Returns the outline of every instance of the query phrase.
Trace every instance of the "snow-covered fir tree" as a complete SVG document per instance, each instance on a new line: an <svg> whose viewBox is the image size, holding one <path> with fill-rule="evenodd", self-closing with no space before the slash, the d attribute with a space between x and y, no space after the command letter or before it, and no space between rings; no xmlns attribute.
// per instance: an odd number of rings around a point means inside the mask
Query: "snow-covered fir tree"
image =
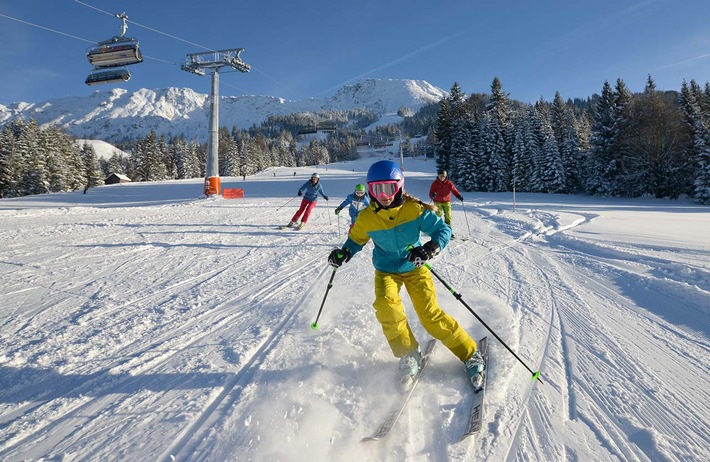
<svg viewBox="0 0 710 462"><path fill-rule="evenodd" d="M695 81L691 80L690 85L684 80L681 90L681 107L685 115L686 121L691 130L693 142L691 150L691 156L694 162L693 188L694 196L697 200L703 203L710 203L710 121L707 115L710 111L710 90L703 92Z"/></svg>
<svg viewBox="0 0 710 462"><path fill-rule="evenodd" d="M81 154L84 166L86 178L86 188L96 187L104 184L104 175L100 168L98 157L94 148L91 144L85 143L84 144L81 149Z"/></svg>

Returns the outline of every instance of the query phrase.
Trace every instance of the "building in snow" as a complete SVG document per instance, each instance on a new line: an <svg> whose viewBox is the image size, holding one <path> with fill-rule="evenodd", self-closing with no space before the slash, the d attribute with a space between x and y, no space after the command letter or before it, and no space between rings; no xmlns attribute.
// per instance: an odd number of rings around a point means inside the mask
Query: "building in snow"
<svg viewBox="0 0 710 462"><path fill-rule="evenodd" d="M126 183L130 182L133 180L122 174L112 173L105 179L104 183L107 185L111 184Z"/></svg>

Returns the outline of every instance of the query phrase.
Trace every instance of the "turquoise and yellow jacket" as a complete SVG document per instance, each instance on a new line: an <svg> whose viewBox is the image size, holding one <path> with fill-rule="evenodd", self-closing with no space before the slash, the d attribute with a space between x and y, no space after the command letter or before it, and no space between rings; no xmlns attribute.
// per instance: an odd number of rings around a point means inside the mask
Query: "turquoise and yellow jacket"
<svg viewBox="0 0 710 462"><path fill-rule="evenodd" d="M406 259L410 245L415 247L422 244L421 233L425 233L443 249L449 242L451 235L451 228L439 217L417 201L405 200L403 205L389 209L381 209L375 212L378 203L374 200L369 207L360 212L343 246L349 250L353 256L362 249L367 242L371 239L374 245L372 260L375 268L380 271L399 274L409 272L416 267Z"/></svg>

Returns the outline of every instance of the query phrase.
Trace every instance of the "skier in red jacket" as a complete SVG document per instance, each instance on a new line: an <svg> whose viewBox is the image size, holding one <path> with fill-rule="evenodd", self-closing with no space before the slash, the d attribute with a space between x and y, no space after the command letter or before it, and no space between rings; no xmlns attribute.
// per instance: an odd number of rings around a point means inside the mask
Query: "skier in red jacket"
<svg viewBox="0 0 710 462"><path fill-rule="evenodd" d="M451 194L463 202L463 197L451 180L448 179L446 170L439 170L438 172L437 179L431 184L429 196L433 201L438 210L437 214L441 216L443 211L444 217L444 221L451 227ZM454 236L452 230L452 239Z"/></svg>

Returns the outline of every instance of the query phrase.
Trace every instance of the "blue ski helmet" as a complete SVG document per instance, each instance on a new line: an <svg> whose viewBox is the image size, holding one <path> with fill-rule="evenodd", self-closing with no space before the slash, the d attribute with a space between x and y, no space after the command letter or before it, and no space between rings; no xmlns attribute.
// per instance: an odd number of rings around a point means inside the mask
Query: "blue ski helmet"
<svg viewBox="0 0 710 462"><path fill-rule="evenodd" d="M388 160L382 160L373 164L369 169L367 175L367 181L368 183L376 181L397 180L401 183L400 188L403 186L404 178L402 172L395 162Z"/></svg>
<svg viewBox="0 0 710 462"><path fill-rule="evenodd" d="M403 201L403 193L404 177L402 172L398 165L394 162L389 160L383 160L375 163L369 168L367 175L368 190L370 193L370 198L378 203L382 208L392 208L402 205ZM393 180L397 182L396 186L397 188L393 201L390 205L386 207L382 207L380 203L377 198L373 195L371 187L372 187L371 183L383 181L393 181Z"/></svg>

